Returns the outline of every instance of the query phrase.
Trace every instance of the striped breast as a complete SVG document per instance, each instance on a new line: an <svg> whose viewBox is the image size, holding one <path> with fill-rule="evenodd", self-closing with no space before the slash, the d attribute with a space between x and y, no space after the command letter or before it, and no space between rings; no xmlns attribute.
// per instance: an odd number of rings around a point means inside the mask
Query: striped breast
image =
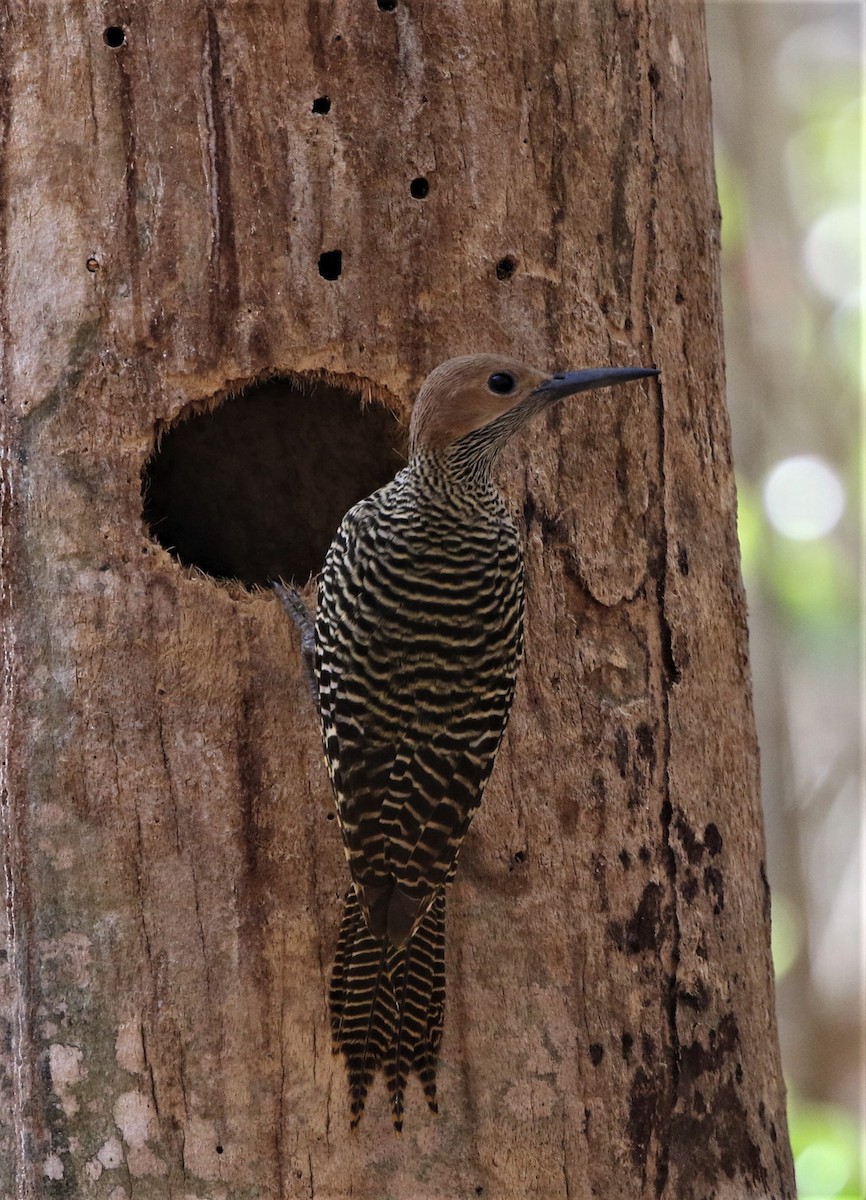
<svg viewBox="0 0 866 1200"><path fill-rule="evenodd" d="M353 508L344 519L327 556L320 584L316 630L323 739L352 877L370 896L396 882L402 892L426 905L445 880L489 776L510 708L522 645L523 586L521 553L516 529L492 484L464 489L413 462L385 488Z"/></svg>

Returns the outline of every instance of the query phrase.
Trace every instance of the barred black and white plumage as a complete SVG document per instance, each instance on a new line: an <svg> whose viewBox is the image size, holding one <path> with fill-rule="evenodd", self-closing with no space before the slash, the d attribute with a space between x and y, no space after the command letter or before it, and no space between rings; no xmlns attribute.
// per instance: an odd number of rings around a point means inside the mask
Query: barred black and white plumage
<svg viewBox="0 0 866 1200"><path fill-rule="evenodd" d="M404 1091L410 1074L418 1075L431 1109L436 1109L436 1067L445 1011L445 900L463 838L481 800L508 719L523 642L523 568L517 529L491 480L500 448L529 417L564 395L656 372L639 369L576 372L552 377L512 360L483 355L450 360L431 373L421 390L412 415L409 465L388 485L353 508L344 518L328 552L319 584L314 666L324 743L352 885L346 899L330 991L333 1046L346 1059L354 1127L377 1069L385 1074L396 1129L402 1128Z"/></svg>
<svg viewBox="0 0 866 1200"><path fill-rule="evenodd" d="M349 1060L354 1106L362 1104L370 1067L381 1063L391 1083L394 1120L400 1120L406 1071L422 1060L431 1102L435 1100L434 1066L441 1032L441 1000L429 1028L424 1014L401 1031L399 1019L419 992L422 966L444 977L444 897L424 921L429 905L441 892L488 778L511 704L521 646L523 601L522 567L517 531L489 480L458 482L445 458L419 456L389 485L348 513L330 550L320 582L316 658L324 740L347 855L360 907L353 926L344 923L341 952L351 935L366 942L335 976L331 991L335 1039ZM368 1014L351 1007L352 998L367 988L378 1019L371 1040L353 1026ZM358 1072L353 1076L351 1046L360 1046ZM424 962L411 962L425 948Z"/></svg>

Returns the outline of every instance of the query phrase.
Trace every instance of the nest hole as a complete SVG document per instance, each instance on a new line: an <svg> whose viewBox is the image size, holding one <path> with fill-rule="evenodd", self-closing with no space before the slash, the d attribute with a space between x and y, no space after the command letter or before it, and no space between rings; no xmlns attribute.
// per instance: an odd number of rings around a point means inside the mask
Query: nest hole
<svg viewBox="0 0 866 1200"><path fill-rule="evenodd" d="M342 251L338 249L324 252L319 256L318 265L319 272L322 277L327 280L332 281L339 279L342 272Z"/></svg>
<svg viewBox="0 0 866 1200"><path fill-rule="evenodd" d="M318 572L341 518L352 505L389 481L404 462L402 429L393 413L381 403L365 403L354 388L299 375L250 386L209 410L182 417L162 434L143 473L143 515L152 537L184 566L193 566L218 579L236 579L248 587L266 586L277 577L301 585Z"/></svg>

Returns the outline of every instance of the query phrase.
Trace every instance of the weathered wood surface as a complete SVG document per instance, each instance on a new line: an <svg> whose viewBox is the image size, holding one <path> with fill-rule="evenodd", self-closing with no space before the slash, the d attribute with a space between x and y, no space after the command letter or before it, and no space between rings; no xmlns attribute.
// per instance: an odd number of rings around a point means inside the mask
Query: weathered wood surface
<svg viewBox="0 0 866 1200"><path fill-rule="evenodd" d="M701 6L654 0L527 5L418 0L321 4L31 0L0 9L0 328L2 343L3 856L8 955L3 974L0 1196L131 1198L547 1197L694 1200L794 1195L774 1021L757 770L723 378L707 67ZM658 364L662 387L588 394L527 433L502 466L507 494L525 518L529 580L527 658L505 747L468 843L449 909L449 1004L438 1119L410 1092L406 1134L395 1140L379 1086L357 1135L349 1135L341 1064L330 1057L324 993L346 875L296 640L275 600L186 570L151 540L142 520L140 479L158 423L264 373L306 370L356 377L404 412L419 380L443 357L490 348L546 366ZM341 278L321 278L318 255L341 248ZM105 45L107 24L126 28L124 48ZM409 196L414 176L430 180L425 200ZM500 280L495 265L509 256L516 270Z"/></svg>

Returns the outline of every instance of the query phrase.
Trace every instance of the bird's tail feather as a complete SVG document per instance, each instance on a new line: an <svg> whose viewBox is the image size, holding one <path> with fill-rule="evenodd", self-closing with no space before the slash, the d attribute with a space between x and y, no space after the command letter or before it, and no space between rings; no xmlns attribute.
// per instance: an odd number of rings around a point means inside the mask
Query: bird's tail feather
<svg viewBox="0 0 866 1200"><path fill-rule="evenodd" d="M411 1072L418 1075L431 1110L436 1111L436 1067L443 1026L445 1001L445 891L439 892L416 930L405 945L398 948L372 937L353 889L346 898L329 995L333 1048L345 1057L349 1081L353 1129L361 1118L368 1090L378 1068L385 1073L395 1129L402 1129L404 1091Z"/></svg>

